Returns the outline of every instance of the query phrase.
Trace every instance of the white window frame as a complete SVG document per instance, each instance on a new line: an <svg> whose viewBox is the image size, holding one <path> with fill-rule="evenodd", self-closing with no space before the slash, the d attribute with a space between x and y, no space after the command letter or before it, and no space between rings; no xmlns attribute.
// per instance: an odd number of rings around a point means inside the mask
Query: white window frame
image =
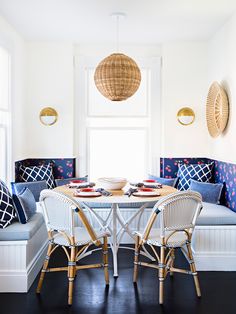
<svg viewBox="0 0 236 314"><path fill-rule="evenodd" d="M10 184L10 181L12 181L13 175L12 170L13 172L12 161L12 67L12 50L9 44L1 40L0 41L0 47L5 50L8 54L8 61L9 75L8 80L9 78L8 87L8 107L9 108L5 109L0 108L0 113L5 114L6 116L5 121L4 123L0 123L0 127L4 129L5 133L6 145L5 149L6 161L5 170L6 178L3 178L8 185Z"/></svg>
<svg viewBox="0 0 236 314"><path fill-rule="evenodd" d="M88 112L87 99L87 78L86 69L93 68L95 64L102 60L104 56L91 57L81 56L75 56L74 60L75 68L75 88L74 86L75 94L74 125L75 125L74 134L74 152L77 157L77 165L76 163L77 175L82 176L88 174L89 170L88 162L90 153L88 149L89 131L90 126L87 125L87 119L101 119L99 118L108 119L110 117L91 117ZM161 130L161 61L161 57L142 57L131 55L141 66L141 67L150 69L151 82L149 86L149 106L147 110L147 114L144 116L133 116L129 118L133 118L142 119L144 118L149 119L148 137L147 141L148 151L147 173L151 173L156 175L160 175L160 160L162 143ZM113 119L129 119L128 117L118 116ZM97 128L93 124L90 128Z"/></svg>

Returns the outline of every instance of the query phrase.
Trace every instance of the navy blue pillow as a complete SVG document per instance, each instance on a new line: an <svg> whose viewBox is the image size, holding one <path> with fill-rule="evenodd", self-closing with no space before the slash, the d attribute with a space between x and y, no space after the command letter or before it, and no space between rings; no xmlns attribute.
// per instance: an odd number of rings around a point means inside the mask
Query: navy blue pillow
<svg viewBox="0 0 236 314"><path fill-rule="evenodd" d="M0 228L6 228L12 221L15 217L15 211L13 203L12 197L8 189L8 188L4 182L0 180Z"/></svg>
<svg viewBox="0 0 236 314"><path fill-rule="evenodd" d="M149 175L149 179L156 180L157 182L162 184L165 185L174 187L176 185L178 178L168 178L158 177L153 175Z"/></svg>
<svg viewBox="0 0 236 314"><path fill-rule="evenodd" d="M36 213L36 202L32 192L27 188L26 187L18 194L13 194L13 199L15 206L16 211L20 222L23 224L27 223L32 216Z"/></svg>
<svg viewBox="0 0 236 314"><path fill-rule="evenodd" d="M202 195L202 199L204 203L205 202L216 204L219 204L220 202L221 194L223 186L223 184L219 183L212 184L214 183L199 182L194 180L193 180L191 180L190 183L190 190L196 191L200 193Z"/></svg>

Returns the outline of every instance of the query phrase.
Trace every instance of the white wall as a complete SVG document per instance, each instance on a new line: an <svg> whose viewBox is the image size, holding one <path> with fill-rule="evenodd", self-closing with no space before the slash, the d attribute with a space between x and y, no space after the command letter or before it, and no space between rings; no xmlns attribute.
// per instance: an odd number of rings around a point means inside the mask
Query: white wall
<svg viewBox="0 0 236 314"><path fill-rule="evenodd" d="M11 94L12 116L12 161L23 158L24 156L24 149L25 143L24 134L24 114L25 96L24 92L25 84L25 44L23 39L6 20L0 17L0 44L9 50L11 55L12 67L12 79ZM13 163L12 164L12 168L14 168Z"/></svg>
<svg viewBox="0 0 236 314"><path fill-rule="evenodd" d="M205 108L207 77L207 42L180 42L178 43L171 43L163 44L162 49L162 58L163 58L162 73L162 156L167 157L204 157L208 155L207 138L207 132L205 120ZM176 117L178 110L183 107L190 107L194 110L196 117L194 123L188 126L184 126L178 123Z"/></svg>
<svg viewBox="0 0 236 314"><path fill-rule="evenodd" d="M27 131L33 140L31 144L27 146L26 153L28 157L64 157L73 155L73 145L78 156L77 143L73 143L73 102L73 86L74 82L73 71L73 55L80 56L105 56L114 51L113 45L76 45L61 43L61 44L42 42L32 42L27 44L27 51L28 55L27 88L28 93L26 105L26 125ZM182 43L172 43L150 46L136 45L120 47L124 53L149 57L161 55L163 60L162 75L162 112L163 134L162 139L157 137L157 141L161 141L162 147L161 156L206 156L208 152L206 141L205 108L205 103L207 80L206 76L207 72L207 44L203 42L184 42ZM51 106L58 110L59 120L54 126L46 127L39 123L38 116L40 109L45 106ZM184 106L191 106L196 114L196 120L193 125L186 127L179 124L176 118L177 111Z"/></svg>
<svg viewBox="0 0 236 314"><path fill-rule="evenodd" d="M214 139L208 135L208 143L210 150L210 157L220 160L235 163L236 161L236 147L235 143L236 137L236 65L236 14L234 14L230 20L213 36L209 43L209 54L208 56L209 76L208 86L214 81L221 83L226 90L228 94L230 105L230 110L228 126L222 135Z"/></svg>
<svg viewBox="0 0 236 314"><path fill-rule="evenodd" d="M73 44L46 42L28 42L27 46L27 99L25 107L25 121L27 132L26 136L28 143L25 149L27 157L63 157L69 157L73 156L73 107L74 103L73 54ZM39 113L41 109L48 106L55 108L58 113L58 120L56 124L51 126L46 126L40 123L39 118Z"/></svg>

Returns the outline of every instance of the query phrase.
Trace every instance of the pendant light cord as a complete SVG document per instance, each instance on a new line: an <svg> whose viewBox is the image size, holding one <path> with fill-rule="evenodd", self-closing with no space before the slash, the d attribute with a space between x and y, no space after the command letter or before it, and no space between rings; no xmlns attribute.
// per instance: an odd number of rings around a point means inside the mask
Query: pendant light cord
<svg viewBox="0 0 236 314"><path fill-rule="evenodd" d="M116 51L119 52L119 19L120 17L117 13L116 20Z"/></svg>

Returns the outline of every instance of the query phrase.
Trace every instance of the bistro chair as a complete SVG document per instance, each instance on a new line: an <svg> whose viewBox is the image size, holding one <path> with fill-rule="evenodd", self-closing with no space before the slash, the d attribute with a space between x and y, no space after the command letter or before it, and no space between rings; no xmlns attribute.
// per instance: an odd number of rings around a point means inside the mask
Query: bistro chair
<svg viewBox="0 0 236 314"><path fill-rule="evenodd" d="M79 204L69 197L61 193L50 190L43 190L41 193L40 199L43 209L46 224L48 232L49 242L47 253L43 266L37 288L36 292L40 293L46 271L47 272L66 271L67 273L69 283L68 292L68 305L72 304L73 285L77 269L78 270L93 268L104 268L105 280L106 284L109 285L108 262L108 255L107 238L110 234L108 232L100 231L92 228ZM77 265L76 263L85 253L91 245L102 247L103 259L102 263L87 265ZM68 259L68 266L66 267L49 268L49 261L52 254L58 247L62 247ZM83 227L74 227L74 215L78 215Z"/></svg>
<svg viewBox="0 0 236 314"><path fill-rule="evenodd" d="M201 196L199 193L191 191L184 191L171 194L157 202L153 209L152 213L143 232L135 231L136 239L135 246L134 267L133 282L137 283L138 265L154 268L158 270L159 284L159 303L163 305L164 295L164 280L169 272L171 276L175 272L193 275L197 296L200 297L201 295L200 287L191 248L191 240L193 231L195 227L196 220L202 208ZM174 268L175 250L180 248L190 265L190 270ZM156 259L157 264L150 263L139 261L139 256L142 245L148 245L151 249ZM158 215L160 219L159 222L160 228L156 229L152 228L157 217ZM154 247L158 247L161 249L159 255Z"/></svg>

